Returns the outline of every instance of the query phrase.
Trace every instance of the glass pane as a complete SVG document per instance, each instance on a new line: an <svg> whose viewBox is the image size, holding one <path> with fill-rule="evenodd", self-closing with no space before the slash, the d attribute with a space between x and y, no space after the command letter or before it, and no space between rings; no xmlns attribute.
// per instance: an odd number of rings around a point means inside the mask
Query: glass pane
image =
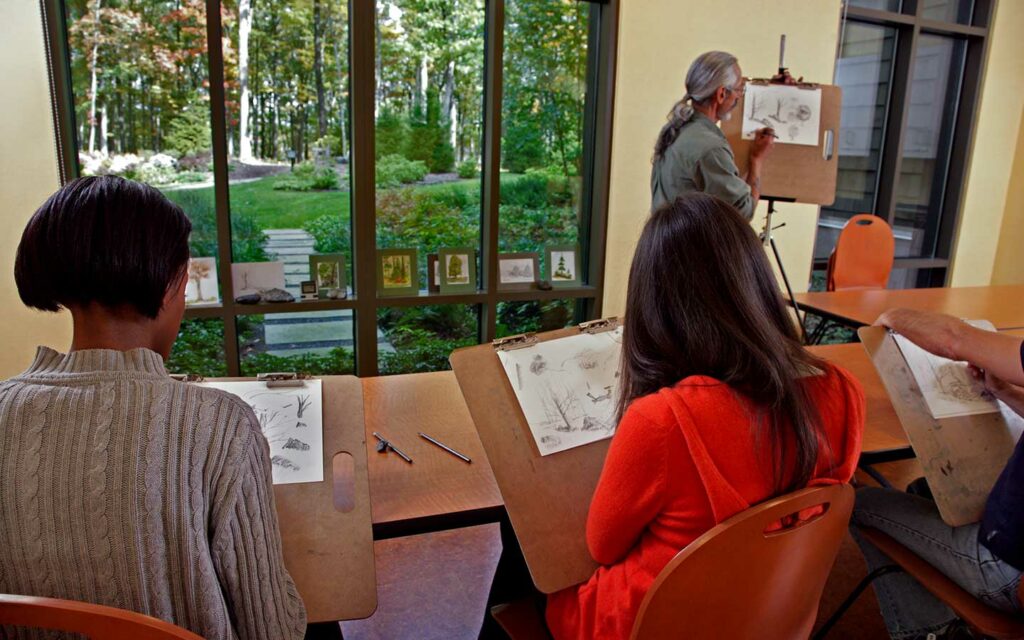
<svg viewBox="0 0 1024 640"><path fill-rule="evenodd" d="M353 310L333 310L329 311L284 313L238 316L236 322L238 332L241 372L243 376L253 376L262 372L303 372L318 375L354 373L353 325Z"/></svg>
<svg viewBox="0 0 1024 640"><path fill-rule="evenodd" d="M930 287L939 287L944 286L945 268L930 268L918 269L896 268L891 273L887 288L892 289L904 289Z"/></svg>
<svg viewBox="0 0 1024 640"><path fill-rule="evenodd" d="M883 10L895 12L899 12L901 8L901 0L846 0L849 6Z"/></svg>
<svg viewBox="0 0 1024 640"><path fill-rule="evenodd" d="M194 257L217 256L215 210L212 186L210 112L208 85L205 6L202 2L188 2L184 9L165 3L128 3L113 8L108 2L64 2L68 27L71 75L81 175L116 175L151 184L180 204L193 223L191 246Z"/></svg>
<svg viewBox="0 0 1024 640"><path fill-rule="evenodd" d="M896 188L896 215L894 230L897 236L896 255L900 257L934 257L953 136L953 124L958 104L966 46L966 41L931 35L921 35L912 72L909 112L906 129L903 133L903 158Z"/></svg>
<svg viewBox="0 0 1024 640"><path fill-rule="evenodd" d="M843 90L836 199L832 205L821 209L814 255L815 260L827 259L846 220L858 213L873 212L882 149L884 124L889 101L890 84L897 34L895 29L847 21L836 71L836 82Z"/></svg>
<svg viewBox="0 0 1024 640"><path fill-rule="evenodd" d="M264 3L251 0L224 0L225 83L233 262L277 262L283 265L254 270L255 285L244 290L281 286L299 300L301 281L312 280L311 254L345 254L334 258L337 273L329 279L333 284L351 283L348 93L348 5L345 1L329 0L295 3Z"/></svg>
<svg viewBox="0 0 1024 640"><path fill-rule="evenodd" d="M922 4L921 13L922 17L934 20L964 24L971 24L972 12L974 3L973 0L922 0Z"/></svg>
<svg viewBox="0 0 1024 640"><path fill-rule="evenodd" d="M498 338L529 332L539 332L560 329L577 324L576 299L557 299L555 300L544 300L499 302L497 306L497 319L496 334Z"/></svg>
<svg viewBox="0 0 1024 640"><path fill-rule="evenodd" d="M377 0L377 77L375 145L376 161L377 243L380 248L404 248L417 250L420 289L428 289L425 274L428 254L436 254L442 248L466 248L479 252L480 240L481 157L485 11L483 0L454 0L427 3L420 0ZM395 361L386 359L382 350L382 363Z"/></svg>
<svg viewBox="0 0 1024 640"><path fill-rule="evenodd" d="M201 375L205 377L222 377L228 375L224 351L224 342L223 321L219 319L197 319L184 319L167 363L167 368L170 373Z"/></svg>
<svg viewBox="0 0 1024 640"><path fill-rule="evenodd" d="M578 244L582 216L580 210L584 144L583 128L587 87L588 31L590 4L586 2L551 2L547 0L507 0L504 38L502 168L501 180L499 250L503 252L537 252L545 279L551 276L550 265L545 264L544 246Z"/></svg>
<svg viewBox="0 0 1024 640"><path fill-rule="evenodd" d="M448 357L454 349L477 344L479 333L479 307L464 305L432 305L406 308L384 308L378 310L378 349L379 371L381 375L445 370L450 369Z"/></svg>

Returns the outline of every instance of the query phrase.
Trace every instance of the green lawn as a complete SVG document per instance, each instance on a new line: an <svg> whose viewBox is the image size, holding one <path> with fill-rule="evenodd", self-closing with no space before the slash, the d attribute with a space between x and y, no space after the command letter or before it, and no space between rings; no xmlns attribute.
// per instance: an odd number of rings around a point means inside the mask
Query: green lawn
<svg viewBox="0 0 1024 640"><path fill-rule="evenodd" d="M229 195L232 211L250 213L260 229L300 229L305 222L325 214L339 214L347 220L350 213L350 193L346 191L310 191L306 192L273 190L274 176L254 181L231 185ZM436 190L456 186L471 190L479 190L481 181L477 178L446 183L416 187L417 189ZM214 201L213 187L190 189L199 197ZM518 174L501 173L501 181L516 178ZM171 199L175 199L174 194L184 190L169 190L168 194Z"/></svg>

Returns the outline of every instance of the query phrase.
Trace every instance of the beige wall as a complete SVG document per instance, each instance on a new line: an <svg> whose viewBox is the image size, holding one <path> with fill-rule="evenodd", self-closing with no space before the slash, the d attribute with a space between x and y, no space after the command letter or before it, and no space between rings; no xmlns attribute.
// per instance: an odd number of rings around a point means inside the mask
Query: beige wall
<svg viewBox="0 0 1024 640"><path fill-rule="evenodd" d="M1004 212L1010 213L1012 218L1021 216L1019 196L1015 204L1008 201L1007 196L1020 192L1020 171L1016 172L1016 181L1011 190L1011 172L1014 167L1022 109L1024 105L1024 25L1024 2L1017 0L999 0L989 43L989 55L977 121L971 162L955 250L950 286L987 285L1005 272L1001 267L999 274L994 271L1001 230L1007 229L1003 222ZM1024 222L1011 220L1009 229Z"/></svg>
<svg viewBox="0 0 1024 640"><path fill-rule="evenodd" d="M1024 111L1022 111L1018 133L1015 158L1012 166L996 256L992 277L992 284L1024 284L1024 263L1021 253L1024 248Z"/></svg>
<svg viewBox="0 0 1024 640"><path fill-rule="evenodd" d="M840 0L816 0L809 12L807 0L720 0L714 3L684 2L677 0L622 0L621 6L609 205L608 238L603 315L621 314L624 305L625 287L634 247L650 205L649 177L652 145L669 109L684 93L684 77L691 60L704 51L721 48L738 56L745 76L770 77L777 69L779 34L787 34L787 63L794 73L814 82L832 82L840 19ZM787 223L774 234L794 289L805 290L809 278L818 207L810 205L780 204L775 221ZM765 209L763 204L755 217L754 226L760 231Z"/></svg>
<svg viewBox="0 0 1024 640"><path fill-rule="evenodd" d="M3 80L3 89L0 93L0 225L4 232L0 234L0 307L4 312L0 343L0 377L7 377L26 368L38 343L65 349L70 342L70 324L67 314L46 314L30 311L20 303L13 278L13 263L21 230L32 213L58 185L57 163L54 147L42 29L37 0L1 0L0 5L0 76Z"/></svg>

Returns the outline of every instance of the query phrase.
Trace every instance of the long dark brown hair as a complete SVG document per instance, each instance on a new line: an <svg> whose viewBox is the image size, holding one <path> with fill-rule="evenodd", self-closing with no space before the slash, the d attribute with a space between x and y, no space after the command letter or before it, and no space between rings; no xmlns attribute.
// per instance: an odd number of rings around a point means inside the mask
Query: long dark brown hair
<svg viewBox="0 0 1024 640"><path fill-rule="evenodd" d="M820 416L799 377L825 365L802 348L797 330L785 307L764 250L748 223L733 207L715 197L693 192L668 203L652 214L641 234L630 270L625 315L618 414L620 418L633 400L673 385L691 375L707 375L727 384L758 406L755 437L759 443L764 435L771 447L776 490L781 493L805 487L813 473L822 441Z"/></svg>

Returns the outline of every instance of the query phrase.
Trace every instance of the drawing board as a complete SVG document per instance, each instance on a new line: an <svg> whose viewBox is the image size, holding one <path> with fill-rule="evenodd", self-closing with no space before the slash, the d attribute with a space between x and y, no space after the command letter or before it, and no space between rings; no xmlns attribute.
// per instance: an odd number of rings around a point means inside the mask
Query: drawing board
<svg viewBox="0 0 1024 640"><path fill-rule="evenodd" d="M818 145L821 114L821 88L807 89L785 85L771 85L751 84L746 89L744 101L742 139L747 140L754 140L756 130L766 127L772 128L777 135L776 144L792 144L816 147Z"/></svg>
<svg viewBox="0 0 1024 640"><path fill-rule="evenodd" d="M942 519L951 526L959 526L976 522L981 518L988 495L1015 447L1015 432L1008 425L1001 411L937 418L933 416L910 365L893 336L884 326L860 327L858 334L874 365L892 402L893 407L921 465Z"/></svg>
<svg viewBox="0 0 1024 640"><path fill-rule="evenodd" d="M839 86L802 84L797 86L773 85L764 80L753 80L747 83L744 98L735 109L736 116L721 123L721 128L729 143L740 175L746 174L749 163L749 150L753 141L752 130L767 126L764 122L770 122L779 137L763 165L760 186L761 198L773 198L828 206L835 201L838 164L838 139L842 101L842 90Z"/></svg>
<svg viewBox="0 0 1024 640"><path fill-rule="evenodd" d="M541 592L550 593L586 581L598 566L586 546L586 520L590 502L597 484L610 441L606 438L546 456L541 454L507 373L493 345L486 344L457 350L450 356L450 362L491 465L507 511L534 583ZM580 328L574 327L535 335L539 344L581 334Z"/></svg>
<svg viewBox="0 0 1024 640"><path fill-rule="evenodd" d="M323 402L321 380L307 380L302 387L285 387L269 388L265 382L251 381L211 381L200 384L219 389L238 396L252 408L270 447L273 481L275 485L303 482L321 482L324 476L323 457Z"/></svg>
<svg viewBox="0 0 1024 640"><path fill-rule="evenodd" d="M541 455L547 455L611 437L615 430L615 408L618 396L618 371L621 353L622 327L596 334L582 333L555 340L546 341L524 348L497 352Z"/></svg>

